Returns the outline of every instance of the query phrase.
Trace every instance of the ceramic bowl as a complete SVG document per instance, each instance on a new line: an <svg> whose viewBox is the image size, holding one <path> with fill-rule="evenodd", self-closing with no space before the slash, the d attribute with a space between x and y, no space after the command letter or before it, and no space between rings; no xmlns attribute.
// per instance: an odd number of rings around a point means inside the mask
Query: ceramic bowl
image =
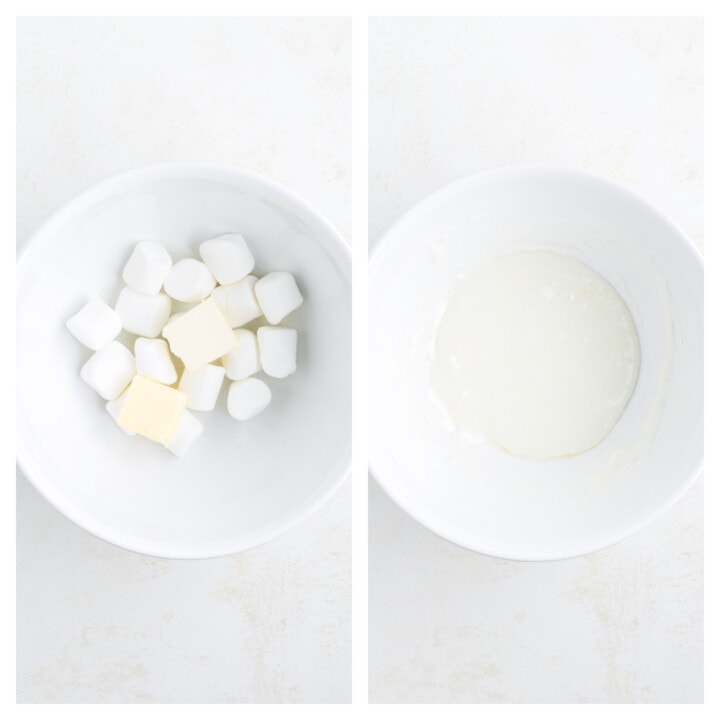
<svg viewBox="0 0 720 720"><path fill-rule="evenodd" d="M224 555L257 546L292 528L325 502L348 474L350 461L351 333L350 253L339 234L303 201L269 181L231 167L189 163L174 163L140 168L108 178L77 196L45 223L25 245L18 266L17 321L18 461L26 476L54 506L79 525L107 541L141 553L172 558L197 558ZM136 242L147 238L164 244L174 260L197 256L199 242L226 232L243 233L256 259L256 275L282 269L294 273L306 301L285 323L298 329L298 371L283 381L265 377L274 397L266 412L247 422L236 421L226 412L227 379L214 412L196 413L205 431L182 459L144 438L126 436L109 416L103 400L79 378L79 369L91 354L70 335L64 324L89 298L98 297L112 306L122 286L121 272Z"/></svg>
<svg viewBox="0 0 720 720"><path fill-rule="evenodd" d="M371 472L388 494L416 520L445 538L467 548L498 557L522 560L551 560L585 554L624 539L654 520L679 498L701 471L703 452L703 267L699 254L682 230L651 204L623 186L597 176L564 168L530 166L501 168L466 177L436 191L405 214L385 235L371 258L369 300L370 351L369 444ZM462 442L429 394L428 374L439 315L445 299L458 280L497 254L542 248L565 253L592 267L614 286L627 303L638 329L642 360L636 389L617 425L597 447L573 458L539 461L513 457L492 446Z"/></svg>

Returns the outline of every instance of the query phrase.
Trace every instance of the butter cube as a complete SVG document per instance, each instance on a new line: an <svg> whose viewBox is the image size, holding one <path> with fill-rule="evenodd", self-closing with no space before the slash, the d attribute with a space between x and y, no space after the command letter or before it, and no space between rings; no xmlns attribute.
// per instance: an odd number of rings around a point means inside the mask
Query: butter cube
<svg viewBox="0 0 720 720"><path fill-rule="evenodd" d="M236 347L237 341L231 328L217 304L212 298L208 298L166 326L161 333L168 340L172 352L181 359L187 369L194 371L226 354Z"/></svg>
<svg viewBox="0 0 720 720"><path fill-rule="evenodd" d="M172 441L185 408L187 399L184 393L140 375L135 375L125 394L125 398L117 418L118 425L128 430L132 430L145 437L166 446Z"/></svg>
<svg viewBox="0 0 720 720"><path fill-rule="evenodd" d="M108 412L117 423L117 418L125 400L125 392L113 400L111 400L106 403L106 408ZM123 428L124 432L129 435L136 435L135 431L133 430Z"/></svg>

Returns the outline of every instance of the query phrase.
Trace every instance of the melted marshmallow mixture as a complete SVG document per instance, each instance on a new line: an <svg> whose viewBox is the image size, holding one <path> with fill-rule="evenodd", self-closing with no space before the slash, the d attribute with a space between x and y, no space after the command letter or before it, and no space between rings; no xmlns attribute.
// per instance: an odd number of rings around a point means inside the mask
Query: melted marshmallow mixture
<svg viewBox="0 0 720 720"><path fill-rule="evenodd" d="M640 352L636 328L626 304L609 283L589 267L563 254L547 251L533 251L498 257L459 282L452 292L436 335L430 385L461 437L472 442L492 441L512 455L541 459L567 457L587 451L601 442L615 425L633 393L639 372Z"/></svg>

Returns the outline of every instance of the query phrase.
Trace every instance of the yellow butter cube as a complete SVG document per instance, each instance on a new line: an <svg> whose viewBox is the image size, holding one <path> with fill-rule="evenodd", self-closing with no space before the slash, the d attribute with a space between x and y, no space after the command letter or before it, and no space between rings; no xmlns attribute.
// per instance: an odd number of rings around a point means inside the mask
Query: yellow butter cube
<svg viewBox="0 0 720 720"><path fill-rule="evenodd" d="M122 407L117 417L117 422L120 426L166 446L170 443L174 436L187 402L187 396L182 392L140 375L135 375L125 395Z"/></svg>
<svg viewBox="0 0 720 720"><path fill-rule="evenodd" d="M172 352L181 359L187 369L193 371L225 355L237 346L237 341L231 327L217 304L211 297L201 303L166 325L161 334L168 340Z"/></svg>

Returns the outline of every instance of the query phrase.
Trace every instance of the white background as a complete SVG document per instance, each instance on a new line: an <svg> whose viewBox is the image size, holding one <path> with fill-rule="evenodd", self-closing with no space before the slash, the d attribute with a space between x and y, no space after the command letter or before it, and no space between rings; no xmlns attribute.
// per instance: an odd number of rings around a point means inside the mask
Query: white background
<svg viewBox="0 0 720 720"><path fill-rule="evenodd" d="M391 222L434 188L465 174L500 165L535 162L570 165L603 174L634 188L669 214L702 250L702 21L697 19L557 18L389 19L370 19L369 189L371 249ZM474 554L442 540L413 521L371 481L369 509L370 524L369 669L371 702L464 702L693 703L702 702L703 607L702 484L699 480L666 516L632 538L612 548L575 560L540 564L509 562Z"/></svg>
<svg viewBox="0 0 720 720"><path fill-rule="evenodd" d="M351 601L350 488L347 482L315 516L267 546L231 557L202 561L171 561L142 556L111 546L75 526L47 503L20 474L17 487L17 701L23 703L62 702L163 702L186 703L269 702L348 702L350 698L350 605ZM350 19L136 18L28 18L18 21L17 226L19 247L51 213L87 186L115 172L150 163L179 160L227 163L268 177L295 192L329 220L350 241Z"/></svg>

